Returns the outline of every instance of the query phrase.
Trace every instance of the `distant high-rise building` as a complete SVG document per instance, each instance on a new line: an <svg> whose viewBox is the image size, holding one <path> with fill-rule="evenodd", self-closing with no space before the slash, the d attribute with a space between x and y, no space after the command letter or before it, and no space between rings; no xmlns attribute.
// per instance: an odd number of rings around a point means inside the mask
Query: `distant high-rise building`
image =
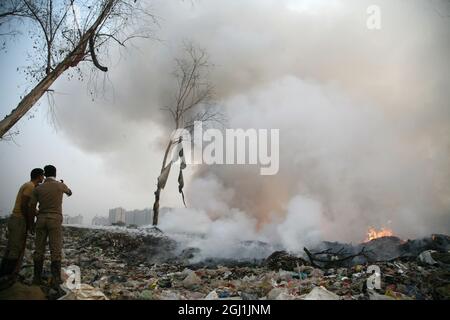
<svg viewBox="0 0 450 320"><path fill-rule="evenodd" d="M138 210L128 211L125 214L125 222L127 225L131 225L142 226L147 225L151 223L151 213L150 209L146 209L142 210Z"/></svg>
<svg viewBox="0 0 450 320"><path fill-rule="evenodd" d="M137 226L141 226L148 225L151 223L151 210L149 209L143 209L145 210L140 210L136 212L135 213L135 223Z"/></svg>
<svg viewBox="0 0 450 320"><path fill-rule="evenodd" d="M125 223L128 225L136 225L135 222L135 218L137 209L133 211L126 211L125 216Z"/></svg>
<svg viewBox="0 0 450 320"><path fill-rule="evenodd" d="M119 208L111 209L109 211L109 222L111 225L119 222L126 223L125 218L125 216L126 210L120 207Z"/></svg>
<svg viewBox="0 0 450 320"><path fill-rule="evenodd" d="M151 209L136 210L128 211L120 207L119 208L111 209L109 211L109 217L108 219L109 225L120 223L124 223L126 225L143 226L152 224L152 215L153 213ZM101 217L96 217L92 220L92 224L105 225L101 219ZM161 208L160 212L164 212L169 210L169 208Z"/></svg>

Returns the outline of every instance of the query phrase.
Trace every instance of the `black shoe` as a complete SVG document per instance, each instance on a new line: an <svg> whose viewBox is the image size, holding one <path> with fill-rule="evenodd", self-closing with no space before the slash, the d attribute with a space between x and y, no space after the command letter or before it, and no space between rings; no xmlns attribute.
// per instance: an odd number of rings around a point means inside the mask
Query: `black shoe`
<svg viewBox="0 0 450 320"><path fill-rule="evenodd" d="M0 268L0 290L3 290L8 288L12 286L15 282L16 278L15 271L17 264L18 259L3 259Z"/></svg>
<svg viewBox="0 0 450 320"><path fill-rule="evenodd" d="M1 263L0 266L0 277L2 277L5 273L6 275L6 271L7 259L3 258Z"/></svg>
<svg viewBox="0 0 450 320"><path fill-rule="evenodd" d="M61 276L61 261L52 261L51 264L51 272L53 280L52 282L54 287L60 287L58 286L62 283Z"/></svg>
<svg viewBox="0 0 450 320"><path fill-rule="evenodd" d="M43 263L45 261L41 260L34 260L34 271L33 284L38 285L39 285L42 283L42 279Z"/></svg>
<svg viewBox="0 0 450 320"><path fill-rule="evenodd" d="M9 276L13 274L15 270L17 265L18 259L3 259L1 264L0 271L0 277L7 276Z"/></svg>

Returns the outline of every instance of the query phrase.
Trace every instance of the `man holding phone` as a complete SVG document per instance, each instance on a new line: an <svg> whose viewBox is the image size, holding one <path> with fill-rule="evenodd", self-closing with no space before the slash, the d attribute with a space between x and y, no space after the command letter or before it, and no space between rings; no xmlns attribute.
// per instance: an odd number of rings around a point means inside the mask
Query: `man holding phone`
<svg viewBox="0 0 450 320"><path fill-rule="evenodd" d="M45 181L40 185L34 189L30 205L31 215L34 215L36 211L36 205L39 204L39 213L37 216L35 231L36 235L35 243L34 262L34 277L33 282L40 285L44 259L47 240L48 238L51 256L51 271L54 285L58 287L61 281L62 238L63 240L62 229L62 224L63 220L62 209L63 193L70 197L73 193L62 180L56 181L56 168L52 165L48 165L44 167Z"/></svg>

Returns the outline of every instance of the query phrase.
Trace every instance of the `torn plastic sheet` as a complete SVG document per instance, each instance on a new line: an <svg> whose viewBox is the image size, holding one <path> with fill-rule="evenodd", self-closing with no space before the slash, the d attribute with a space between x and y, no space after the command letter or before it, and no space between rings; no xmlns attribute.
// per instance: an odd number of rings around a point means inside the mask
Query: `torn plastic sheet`
<svg viewBox="0 0 450 320"><path fill-rule="evenodd" d="M60 286L66 293L65 295L58 299L59 300L109 300L103 292L91 286L86 284L82 284L76 289L71 290L66 286L64 284Z"/></svg>

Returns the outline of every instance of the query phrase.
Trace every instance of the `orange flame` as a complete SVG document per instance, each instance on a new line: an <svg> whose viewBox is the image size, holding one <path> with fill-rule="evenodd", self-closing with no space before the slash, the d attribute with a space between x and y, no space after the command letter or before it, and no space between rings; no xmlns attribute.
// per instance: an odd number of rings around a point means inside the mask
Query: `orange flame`
<svg viewBox="0 0 450 320"><path fill-rule="evenodd" d="M367 233L367 237L365 241L366 242L368 242L375 239L384 237L393 236L394 234L392 230L390 229L382 228L379 230L374 229L376 228L370 227L369 228Z"/></svg>

